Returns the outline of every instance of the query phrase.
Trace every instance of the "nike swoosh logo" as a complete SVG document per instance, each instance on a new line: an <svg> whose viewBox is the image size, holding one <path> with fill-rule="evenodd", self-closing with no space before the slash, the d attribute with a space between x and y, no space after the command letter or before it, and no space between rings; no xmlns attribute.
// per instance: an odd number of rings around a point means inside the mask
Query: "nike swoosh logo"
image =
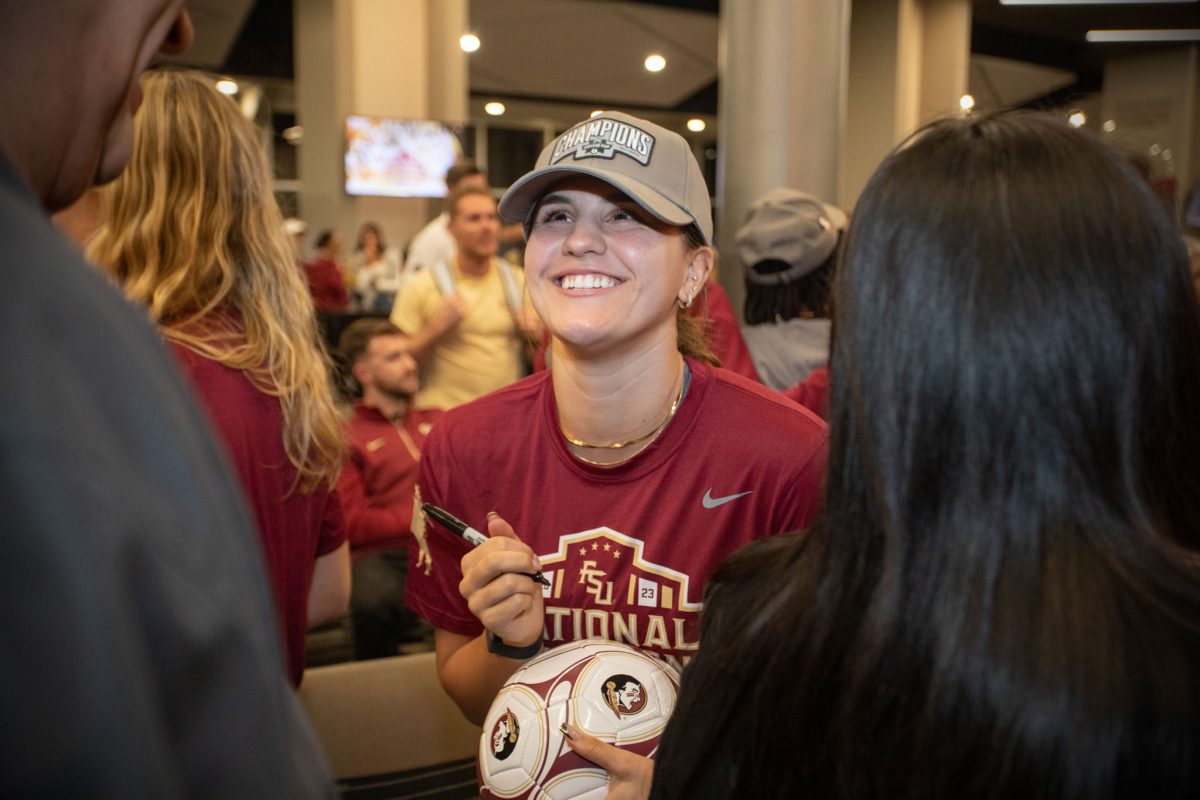
<svg viewBox="0 0 1200 800"><path fill-rule="evenodd" d="M740 493L717 498L711 497L711 487L705 494L701 501L704 508L709 509L715 508L741 497L751 494L752 490Z"/></svg>

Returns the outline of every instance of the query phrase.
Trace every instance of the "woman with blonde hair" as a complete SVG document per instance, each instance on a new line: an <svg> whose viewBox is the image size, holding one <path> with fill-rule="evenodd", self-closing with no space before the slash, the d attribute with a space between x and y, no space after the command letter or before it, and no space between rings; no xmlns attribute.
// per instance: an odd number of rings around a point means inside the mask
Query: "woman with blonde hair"
<svg viewBox="0 0 1200 800"><path fill-rule="evenodd" d="M343 457L343 437L308 291L295 265L273 194L267 163L254 128L231 101L216 90L214 79L199 72L149 72L142 82L145 102L136 118L134 153L128 170L101 193L101 226L87 251L91 259L114 275L129 298L147 308L200 396L236 468L259 527L286 646L290 679L297 685L302 675L305 627L344 612L349 594L349 561L340 509L333 488Z"/></svg>

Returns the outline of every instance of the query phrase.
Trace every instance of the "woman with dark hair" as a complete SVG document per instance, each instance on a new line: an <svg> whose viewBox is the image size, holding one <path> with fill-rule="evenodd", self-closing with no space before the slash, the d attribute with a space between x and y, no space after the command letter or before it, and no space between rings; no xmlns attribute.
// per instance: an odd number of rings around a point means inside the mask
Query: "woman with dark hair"
<svg viewBox="0 0 1200 800"><path fill-rule="evenodd" d="M753 545L726 562L709 584L698 656L685 671L681 695L657 757L653 797L982 798L1200 797L1200 315L1179 233L1132 170L1092 136L1043 116L1000 115L934 122L885 160L860 197L835 289L838 328L832 355L831 450L824 517L805 538L778 538Z"/></svg>

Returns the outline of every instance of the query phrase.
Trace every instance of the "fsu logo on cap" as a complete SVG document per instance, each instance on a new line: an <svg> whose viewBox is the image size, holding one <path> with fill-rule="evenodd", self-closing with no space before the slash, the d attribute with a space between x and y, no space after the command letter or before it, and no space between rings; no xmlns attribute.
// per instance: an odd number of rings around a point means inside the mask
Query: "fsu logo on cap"
<svg viewBox="0 0 1200 800"><path fill-rule="evenodd" d="M605 680L602 691L605 703L615 712L618 718L637 714L646 706L646 697L642 684L633 677L625 674L615 674Z"/></svg>
<svg viewBox="0 0 1200 800"><path fill-rule="evenodd" d="M656 140L653 136L637 127L611 119L600 118L581 123L565 133L556 141L549 162L550 166L573 154L575 160L597 158L614 159L617 154L624 154L646 167L649 163Z"/></svg>

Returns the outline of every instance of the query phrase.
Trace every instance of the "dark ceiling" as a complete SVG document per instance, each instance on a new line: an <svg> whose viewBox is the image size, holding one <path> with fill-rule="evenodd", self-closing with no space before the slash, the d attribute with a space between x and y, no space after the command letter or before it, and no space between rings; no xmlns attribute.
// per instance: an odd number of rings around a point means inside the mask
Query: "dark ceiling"
<svg viewBox="0 0 1200 800"><path fill-rule="evenodd" d="M1127 52L1150 45L1091 44L1085 41L1086 30L1113 28L1181 28L1200 29L1200 2L1180 3L1144 3L1133 5L1002 6L998 0L973 0L971 52L1069 70L1077 75L1077 83L1031 101L1026 105L1053 105L1063 97L1084 94L1101 89L1104 59L1113 52ZM293 78L292 0L256 0L221 70L230 74L287 79ZM716 113L716 82L679 104L678 110ZM718 14L719 0L633 0L639 2L711 14Z"/></svg>

